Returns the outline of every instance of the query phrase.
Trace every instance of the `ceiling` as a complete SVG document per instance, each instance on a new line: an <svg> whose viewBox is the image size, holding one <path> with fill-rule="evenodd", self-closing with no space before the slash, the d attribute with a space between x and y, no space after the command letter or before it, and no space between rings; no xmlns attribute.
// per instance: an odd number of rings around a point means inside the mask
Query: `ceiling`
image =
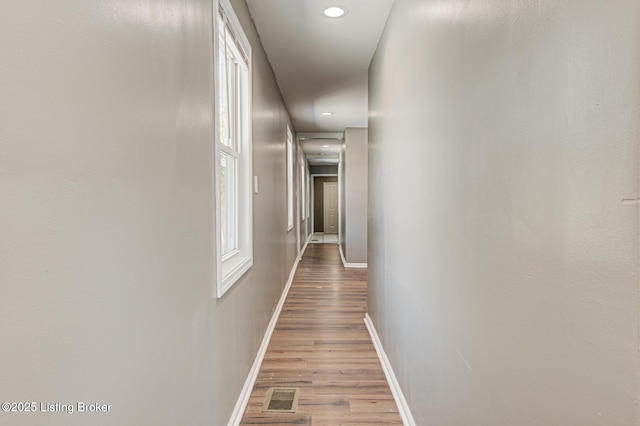
<svg viewBox="0 0 640 426"><path fill-rule="evenodd" d="M343 140L334 138L314 138L300 137L300 143L310 166L338 165L342 141Z"/></svg>
<svg viewBox="0 0 640 426"><path fill-rule="evenodd" d="M394 0L246 0L263 45L276 76L277 81L297 132L343 132L346 127L366 127L368 111L367 90L367 70ZM329 6L341 6L347 8L347 14L339 18L327 18L322 13ZM333 112L331 116L323 116L321 112Z"/></svg>

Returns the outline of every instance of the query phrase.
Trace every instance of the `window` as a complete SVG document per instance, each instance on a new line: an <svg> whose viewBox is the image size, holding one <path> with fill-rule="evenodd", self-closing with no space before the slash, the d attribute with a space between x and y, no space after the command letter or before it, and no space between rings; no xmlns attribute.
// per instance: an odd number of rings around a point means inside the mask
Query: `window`
<svg viewBox="0 0 640 426"><path fill-rule="evenodd" d="M287 168L287 230L289 231L293 228L294 224L294 216L293 177L293 139L291 131L287 125L286 144Z"/></svg>
<svg viewBox="0 0 640 426"><path fill-rule="evenodd" d="M301 217L301 221L304 222L306 219L306 193L305 195L306 190L305 179L305 168L304 163L300 160L300 183L301 205L300 213Z"/></svg>
<svg viewBox="0 0 640 426"><path fill-rule="evenodd" d="M215 161L216 181L217 297L221 297L252 265L253 259L252 239L251 158L251 137L250 114L251 109L250 66L251 49L247 40L228 0L220 0L217 12L215 45L216 117L215 125L216 137Z"/></svg>

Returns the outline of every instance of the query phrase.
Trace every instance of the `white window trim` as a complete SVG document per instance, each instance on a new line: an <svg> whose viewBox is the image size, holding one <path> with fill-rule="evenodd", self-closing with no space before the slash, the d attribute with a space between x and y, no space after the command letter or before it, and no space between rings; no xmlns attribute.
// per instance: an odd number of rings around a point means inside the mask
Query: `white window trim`
<svg viewBox="0 0 640 426"><path fill-rule="evenodd" d="M311 186L309 168L307 165L306 176L306 192L307 196L306 211L306 217L308 221L310 218L311 201L311 197L310 184Z"/></svg>
<svg viewBox="0 0 640 426"><path fill-rule="evenodd" d="M215 217L216 269L215 274L216 280L215 293L217 298L221 298L253 265L253 242L252 171L252 125L251 121L252 101L252 63L251 46L237 18L229 0L213 0L213 40L214 46L213 50L214 98L214 167ZM249 94L245 112L246 117L244 137L243 141L239 142L242 163L238 162L238 218L237 222L238 232L238 248L222 257L221 230L221 213L219 208L221 199L221 176L220 159L223 148L218 127L218 88L219 84L218 67L218 46L219 40L218 13L219 7L223 10L234 37L243 50L247 58L247 87Z"/></svg>
<svg viewBox="0 0 640 426"><path fill-rule="evenodd" d="M294 177L293 136L291 130L287 124L286 131L286 165L287 211L287 232L291 231L294 226Z"/></svg>
<svg viewBox="0 0 640 426"><path fill-rule="evenodd" d="M300 191L301 199L300 203L301 209L301 222L306 222L306 186L305 182L306 172L304 163L303 159L299 159L300 165Z"/></svg>

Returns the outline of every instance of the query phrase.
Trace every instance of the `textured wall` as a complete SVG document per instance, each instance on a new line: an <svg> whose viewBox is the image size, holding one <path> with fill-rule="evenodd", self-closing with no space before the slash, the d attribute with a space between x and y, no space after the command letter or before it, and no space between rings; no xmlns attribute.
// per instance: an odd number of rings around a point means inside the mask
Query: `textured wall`
<svg viewBox="0 0 640 426"><path fill-rule="evenodd" d="M70 403L99 401L113 405L111 413L85 415L0 413L0 423L18 425L225 425L236 400L295 257L295 232L286 233L284 148L287 113L243 1L233 1L254 50L254 173L260 177L260 193L254 197L255 219L254 267L222 300L211 299L214 277L212 171L212 10L210 1L26 1L2 4L0 18L0 230L0 328L2 376L0 390L3 400Z"/></svg>
<svg viewBox="0 0 640 426"><path fill-rule="evenodd" d="M640 3L635 0L454 1L396 0L370 69L370 135L369 310L418 424L423 425L635 425L639 424L638 289L638 203L622 201L638 197Z"/></svg>

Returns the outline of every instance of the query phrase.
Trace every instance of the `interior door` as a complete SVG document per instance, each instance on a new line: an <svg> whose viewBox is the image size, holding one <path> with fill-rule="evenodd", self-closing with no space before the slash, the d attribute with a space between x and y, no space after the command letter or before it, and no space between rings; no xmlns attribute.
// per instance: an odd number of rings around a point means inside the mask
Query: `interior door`
<svg viewBox="0 0 640 426"><path fill-rule="evenodd" d="M325 182L323 185L323 195L324 217L324 234L338 234L338 199L337 182Z"/></svg>

